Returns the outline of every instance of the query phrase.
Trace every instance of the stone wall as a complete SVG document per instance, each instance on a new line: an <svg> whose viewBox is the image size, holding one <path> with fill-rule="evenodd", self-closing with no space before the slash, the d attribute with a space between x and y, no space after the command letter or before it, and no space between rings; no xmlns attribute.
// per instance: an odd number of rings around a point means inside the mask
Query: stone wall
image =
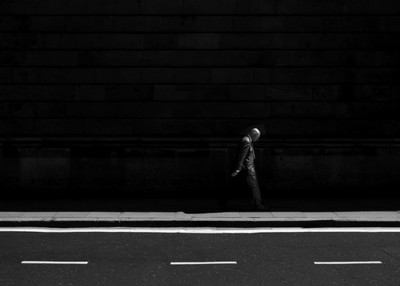
<svg viewBox="0 0 400 286"><path fill-rule="evenodd" d="M260 177L265 192L279 196L313 196L366 195L362 190L384 188L388 190L400 186L396 171L400 162L399 139L400 131L399 116L400 6L397 0L342 1L292 0L228 0L58 0L14 0L0 2L0 186L4 195L9 190L35 196L41 193L75 196L99 194L143 196L161 195L172 196L213 194L226 184L236 142L247 128L257 125L263 132L262 141L258 144Z"/></svg>

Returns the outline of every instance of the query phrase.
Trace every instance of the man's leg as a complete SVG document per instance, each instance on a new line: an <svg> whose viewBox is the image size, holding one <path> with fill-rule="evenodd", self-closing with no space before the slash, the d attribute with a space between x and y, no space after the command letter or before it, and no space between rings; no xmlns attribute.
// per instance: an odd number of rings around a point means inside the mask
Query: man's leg
<svg viewBox="0 0 400 286"><path fill-rule="evenodd" d="M256 176L254 175L248 175L246 178L247 183L252 193L253 197L256 202L256 204L261 204L262 202L261 194L257 180Z"/></svg>
<svg viewBox="0 0 400 286"><path fill-rule="evenodd" d="M258 209L266 209L263 204L262 200L261 193L258 182L255 172L249 172L248 176L246 177L246 181L250 189L251 189L252 195L255 201L257 210Z"/></svg>

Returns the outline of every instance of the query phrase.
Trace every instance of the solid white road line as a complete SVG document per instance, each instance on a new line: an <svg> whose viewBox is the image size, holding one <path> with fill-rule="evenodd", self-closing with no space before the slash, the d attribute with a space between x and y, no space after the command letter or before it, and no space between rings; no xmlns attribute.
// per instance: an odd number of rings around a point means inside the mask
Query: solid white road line
<svg viewBox="0 0 400 286"><path fill-rule="evenodd" d="M211 261L209 262L172 262L169 264L174 265L210 265L227 264L237 264L237 262L235 261Z"/></svg>
<svg viewBox="0 0 400 286"><path fill-rule="evenodd" d="M337 261L335 262L314 262L314 264L319 265L339 265L356 264L382 264L382 262L380 261Z"/></svg>
<svg viewBox="0 0 400 286"><path fill-rule="evenodd" d="M246 234L269 233L351 233L355 232L366 233L400 233L400 227L365 227L319 228L302 228L298 227L270 228L195 228L163 227L154 228L148 227L128 228L130 227L122 228L106 228L108 227L100 228L51 228L29 227L6 227L0 228L0 232L22 232L45 233L165 233L188 234Z"/></svg>
<svg viewBox="0 0 400 286"><path fill-rule="evenodd" d="M62 264L79 265L84 265L88 264L88 261L22 261L21 264Z"/></svg>

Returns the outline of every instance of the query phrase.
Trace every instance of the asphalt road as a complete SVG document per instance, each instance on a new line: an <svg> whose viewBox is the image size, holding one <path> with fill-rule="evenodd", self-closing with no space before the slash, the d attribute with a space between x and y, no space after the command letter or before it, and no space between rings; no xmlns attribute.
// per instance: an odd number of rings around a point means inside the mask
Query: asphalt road
<svg viewBox="0 0 400 286"><path fill-rule="evenodd" d="M252 234L179 234L135 233L38 233L0 232L0 286L16 285L20 286L91 285L239 285L400 285L400 233L274 233Z"/></svg>

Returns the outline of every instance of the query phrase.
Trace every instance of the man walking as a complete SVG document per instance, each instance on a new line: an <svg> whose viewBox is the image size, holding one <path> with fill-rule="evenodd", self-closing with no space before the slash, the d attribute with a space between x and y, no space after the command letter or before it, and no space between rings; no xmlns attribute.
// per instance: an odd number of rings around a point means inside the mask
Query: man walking
<svg viewBox="0 0 400 286"><path fill-rule="evenodd" d="M251 191L255 204L256 209L261 210L268 210L263 204L260 190L256 174L255 165L255 153L253 145L253 142L257 142L261 134L257 128L253 128L246 136L242 138L238 146L237 155L235 163L235 169L231 175L231 177L236 177L240 172L244 173L245 180L248 187Z"/></svg>

